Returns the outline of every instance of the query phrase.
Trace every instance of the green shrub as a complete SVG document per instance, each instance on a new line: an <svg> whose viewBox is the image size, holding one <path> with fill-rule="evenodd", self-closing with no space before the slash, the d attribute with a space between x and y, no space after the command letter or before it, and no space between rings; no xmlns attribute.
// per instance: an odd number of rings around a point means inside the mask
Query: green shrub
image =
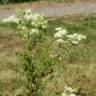
<svg viewBox="0 0 96 96"><path fill-rule="evenodd" d="M14 15L7 18L2 21L5 23L10 23L17 27L17 31L18 29L17 35L18 35L21 42L22 47L20 51L17 52L17 54L20 64L21 64L25 74L26 74L27 80L26 84L27 92L26 91L27 96L43 96L43 91L44 85L42 81L47 76L53 75L52 74L55 70L54 71L54 66L59 63L59 61L65 60L66 56L68 59L68 55L72 53L72 47L82 43L80 42L87 38L86 37L85 35L77 34L78 33L69 34L66 29L61 28L63 27L55 28L56 33L54 34L54 38L50 39L51 38L47 36L47 39L46 36L46 28L48 31L47 26L47 22L44 17L44 16L34 13L31 12L31 10L24 10L26 11L21 11L17 12L17 15ZM40 46L37 45L41 44L40 45ZM66 91L64 94L66 93L67 95ZM70 94L72 94L71 92Z"/></svg>
<svg viewBox="0 0 96 96"><path fill-rule="evenodd" d="M8 0L0 0L0 3L2 4L6 4L10 1Z"/></svg>
<svg viewBox="0 0 96 96"><path fill-rule="evenodd" d="M29 96L43 96L42 93L43 88L42 79L53 72L53 67L56 62L57 59L53 58L51 58L47 55L49 55L50 48L48 44L49 43L44 43L43 40L46 40L42 37L45 35L45 31L47 26L47 22L42 15L36 14L34 14L30 11L32 10L26 10L24 11L20 11L15 17L14 15L5 19L4 20L5 23L11 23L16 26L18 31L17 34L20 38L20 40L22 44L22 50L18 52L17 53L17 57L19 57L19 61L21 65L22 63L22 67L27 78L27 82L26 87L28 91L25 93ZM38 43L42 43L42 46L38 51L37 55L42 55L38 58L34 55L33 51L35 47Z"/></svg>

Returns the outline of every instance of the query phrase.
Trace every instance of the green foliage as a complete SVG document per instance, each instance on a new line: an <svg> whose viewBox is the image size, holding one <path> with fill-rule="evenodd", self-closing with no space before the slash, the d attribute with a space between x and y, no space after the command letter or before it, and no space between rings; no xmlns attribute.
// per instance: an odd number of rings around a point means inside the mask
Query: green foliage
<svg viewBox="0 0 96 96"><path fill-rule="evenodd" d="M7 4L9 1L10 0L0 0L0 4Z"/></svg>
<svg viewBox="0 0 96 96"><path fill-rule="evenodd" d="M18 56L19 54L19 59L21 59L23 66L24 72L26 73L27 79L27 87L26 85L28 92L26 94L29 96L42 96L41 93L42 86L42 82L41 78L40 69L39 69L37 64L33 61L32 55L29 53L31 52L25 51L21 52L19 52Z"/></svg>
<svg viewBox="0 0 96 96"><path fill-rule="evenodd" d="M54 71L54 65L58 64L57 63L58 58L57 60L57 58L51 59L53 58L44 58L42 59L46 59L44 60L41 59L43 58L38 58L38 59L31 55L33 54L29 52L31 51L28 52L28 50L20 52L17 54L17 55L20 61L23 66L24 71L27 77L27 85L26 83L27 87L26 85L28 92L26 94L29 96L44 96L42 95L44 86L42 83L42 79L49 75L50 73L51 75ZM40 53L42 54L44 53L46 49L45 50Z"/></svg>
<svg viewBox="0 0 96 96"><path fill-rule="evenodd" d="M28 2L37 1L39 0L0 0L1 5L2 4L13 3L17 3Z"/></svg>
<svg viewBox="0 0 96 96"><path fill-rule="evenodd" d="M42 41L46 39L42 37L45 35L45 31L47 26L47 22L44 18L44 17L38 14L34 14L30 11L32 10L24 10L26 11L21 11L21 13L16 15L17 16L11 16L6 19L4 19L4 23L13 24L15 24L16 25L18 30L17 35L18 35L20 40L22 44L22 50L18 52L17 53L17 54L20 64L22 64L24 72L25 73L27 78L27 82L26 86L27 90L28 90L26 94L29 96L43 96L43 90L42 79L48 75L52 73L53 73L53 66L57 63L55 58L50 58L48 52L49 54L50 48L48 44L49 43L45 43ZM40 58L36 58L36 57L33 52L34 49L38 43L41 43L42 45L43 46L39 49L37 50L41 53L38 54L37 52L37 55L41 54ZM44 58L41 58L42 57Z"/></svg>

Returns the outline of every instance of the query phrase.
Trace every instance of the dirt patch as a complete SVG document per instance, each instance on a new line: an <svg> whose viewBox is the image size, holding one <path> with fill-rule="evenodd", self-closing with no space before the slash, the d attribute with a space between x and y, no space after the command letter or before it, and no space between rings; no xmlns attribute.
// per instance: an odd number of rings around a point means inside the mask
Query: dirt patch
<svg viewBox="0 0 96 96"><path fill-rule="evenodd" d="M67 16L71 15L71 16L75 14L91 14L96 13L96 3L81 3L67 4L60 3L56 4L55 3L53 4L48 5L48 4L46 5L45 3L44 7L41 3L41 5L36 4L38 5L34 4L33 5L31 4L20 4L22 5L18 4L14 5L15 6L11 5L10 4L10 8L9 6L5 11L5 9L0 12L0 18L1 20L13 14L15 14L17 8L20 9L18 8L23 9L32 9L33 12L40 14L44 14L45 17L58 17Z"/></svg>
<svg viewBox="0 0 96 96"><path fill-rule="evenodd" d="M25 9L32 8L33 9L45 7L52 7L56 8L58 5L58 7L63 6L69 6L67 5L71 6L70 5L75 3L78 4L76 3L80 4L78 3L83 3L83 4L87 2L88 3L96 3L96 1L94 0L77 0L79 1L75 0L71 0L71 2L66 2L68 3L64 2L60 3L52 2L48 2L44 1L46 2L42 2L28 3L15 4L11 4L5 5L0 6L0 12L6 10L12 10L21 9Z"/></svg>

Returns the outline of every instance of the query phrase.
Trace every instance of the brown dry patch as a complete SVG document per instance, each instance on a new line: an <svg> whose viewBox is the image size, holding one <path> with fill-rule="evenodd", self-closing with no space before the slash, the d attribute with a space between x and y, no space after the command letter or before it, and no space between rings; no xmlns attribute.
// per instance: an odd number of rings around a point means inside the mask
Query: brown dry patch
<svg viewBox="0 0 96 96"><path fill-rule="evenodd" d="M11 10L22 9L34 8L32 9L36 8L34 9L38 8L47 7L51 6L54 7L64 5L61 3L56 4L58 3L29 3L31 4L27 3L23 3L21 4L14 4L4 5L0 6L0 10L1 12L5 10L9 10L7 11Z"/></svg>
<svg viewBox="0 0 96 96"><path fill-rule="evenodd" d="M18 79L16 78L20 79L21 78L21 74L19 73L17 73L11 70L7 70L5 71L1 71L0 74L0 80L7 81L13 79ZM22 76L22 80L25 80L23 78Z"/></svg>
<svg viewBox="0 0 96 96"><path fill-rule="evenodd" d="M7 41L9 42L5 41L5 44L0 45L0 53L4 53L3 52L5 53L7 51L9 53L13 53L20 49L20 45L18 41L13 40L11 41ZM6 43L7 43L7 44L6 45Z"/></svg>

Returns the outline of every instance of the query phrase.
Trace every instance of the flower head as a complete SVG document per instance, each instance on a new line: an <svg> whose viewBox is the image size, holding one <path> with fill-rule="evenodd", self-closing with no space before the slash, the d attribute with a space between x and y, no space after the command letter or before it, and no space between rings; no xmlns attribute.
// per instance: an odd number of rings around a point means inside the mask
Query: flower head
<svg viewBox="0 0 96 96"><path fill-rule="evenodd" d="M57 31L63 30L61 29L63 28L59 27L54 29Z"/></svg>
<svg viewBox="0 0 96 96"><path fill-rule="evenodd" d="M58 39L54 42L61 43L65 43L63 39Z"/></svg>
<svg viewBox="0 0 96 96"><path fill-rule="evenodd" d="M66 86L64 92L60 95L63 96L78 96L76 94L76 90L69 86L70 87Z"/></svg>
<svg viewBox="0 0 96 96"><path fill-rule="evenodd" d="M85 35L81 35L81 34L74 33L74 34L67 35L68 40L71 41L72 44L79 44L80 41L87 38Z"/></svg>
<svg viewBox="0 0 96 96"><path fill-rule="evenodd" d="M3 22L6 23L17 23L18 24L20 19L18 18L14 15L10 16L9 17L4 19Z"/></svg>
<svg viewBox="0 0 96 96"><path fill-rule="evenodd" d="M63 30L56 31L58 32L54 34L54 38L62 38L67 35L67 33L66 29L61 29Z"/></svg>
<svg viewBox="0 0 96 96"><path fill-rule="evenodd" d="M33 12L29 9L27 9L26 11L25 9L25 14L31 14Z"/></svg>
<svg viewBox="0 0 96 96"><path fill-rule="evenodd" d="M37 29L33 29L30 31L30 35L37 34L39 33L39 30Z"/></svg>

